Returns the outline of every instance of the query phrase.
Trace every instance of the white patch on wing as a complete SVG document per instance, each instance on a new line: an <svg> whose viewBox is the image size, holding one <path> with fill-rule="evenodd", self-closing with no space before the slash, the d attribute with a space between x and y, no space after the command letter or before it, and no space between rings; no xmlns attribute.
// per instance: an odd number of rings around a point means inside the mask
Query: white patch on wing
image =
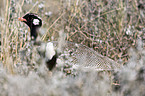
<svg viewBox="0 0 145 96"><path fill-rule="evenodd" d="M39 21L40 22L38 19L34 19L33 22L34 25L39 25Z"/></svg>
<svg viewBox="0 0 145 96"><path fill-rule="evenodd" d="M49 59L50 61L55 54L56 54L55 51L54 47L52 42L49 42L48 44L47 42L45 55L47 60Z"/></svg>

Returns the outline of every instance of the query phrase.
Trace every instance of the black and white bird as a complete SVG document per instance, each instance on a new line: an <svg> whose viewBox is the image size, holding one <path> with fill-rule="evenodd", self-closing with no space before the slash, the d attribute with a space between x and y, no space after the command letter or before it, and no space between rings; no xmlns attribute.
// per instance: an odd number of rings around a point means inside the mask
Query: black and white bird
<svg viewBox="0 0 145 96"><path fill-rule="evenodd" d="M39 28L42 26L42 22L41 18L36 15L36 14L32 13L29 13L27 14L22 17L21 17L17 19L25 23L29 26L30 30L30 34L32 38L32 39L36 40L36 39L38 35Z"/></svg>
<svg viewBox="0 0 145 96"><path fill-rule="evenodd" d="M38 47L41 49L38 49L40 55L41 53L45 59L46 65L47 67L50 71L55 67L56 63L56 62L58 55L55 49L54 50L54 46L52 42L49 42L45 44L46 43L41 43L41 42L36 40L38 36L39 32L39 29L42 25L42 21L40 17L37 17L39 16L33 13L29 13L27 14L22 17L18 18L18 20L23 22L29 26L30 30L31 40L33 40L35 45L36 41L37 42L36 46L37 44L41 47Z"/></svg>
<svg viewBox="0 0 145 96"><path fill-rule="evenodd" d="M112 70L120 68L121 65L117 63L111 59L105 56L103 56L95 51L93 49L81 44L79 44L72 42L66 42L65 46L63 46L63 53L67 54L66 57L71 57L70 61L69 63L73 64L71 65L81 66L81 68L83 67L87 68L91 68L99 70ZM59 52L58 53L54 47L54 46L58 45L59 42L46 42L48 43L43 43L39 45L41 46L45 46L45 49L44 47L40 48L42 47L39 48L43 50L39 53L42 54L45 59L47 68L50 70L52 70L56 65L57 60ZM32 40L34 40L34 42L37 42L38 32L39 34L39 29L42 25L42 21L40 17L37 15L33 13L28 13L22 17L18 18L21 21L25 23L29 26Z"/></svg>

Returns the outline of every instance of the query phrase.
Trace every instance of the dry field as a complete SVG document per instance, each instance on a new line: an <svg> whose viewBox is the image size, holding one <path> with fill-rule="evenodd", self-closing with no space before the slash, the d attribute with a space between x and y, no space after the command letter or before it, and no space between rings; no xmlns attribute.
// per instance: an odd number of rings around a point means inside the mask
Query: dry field
<svg viewBox="0 0 145 96"><path fill-rule="evenodd" d="M144 96L145 94L144 90L145 90L145 0L0 0L0 66L0 96ZM79 70L72 69L68 63L70 74L65 74L67 72L58 67L54 72L50 73L47 71L44 65L38 66L35 64L37 63L33 54L35 50L28 50L32 47L30 43L30 35L28 27L17 19L20 17L28 12L37 13L41 17L43 21L43 25L40 31L40 36L42 41L57 41L59 37L59 32L63 30L66 35L66 41L74 42L85 45L93 49L99 53L112 59L116 62L124 66L117 72L110 72L111 75L105 74L105 72L101 72L105 75L100 75L100 72L98 72L90 70L86 72L80 68ZM21 58L21 53L25 48L27 52L27 56L24 56L24 59ZM34 68L35 65L38 68Z"/></svg>

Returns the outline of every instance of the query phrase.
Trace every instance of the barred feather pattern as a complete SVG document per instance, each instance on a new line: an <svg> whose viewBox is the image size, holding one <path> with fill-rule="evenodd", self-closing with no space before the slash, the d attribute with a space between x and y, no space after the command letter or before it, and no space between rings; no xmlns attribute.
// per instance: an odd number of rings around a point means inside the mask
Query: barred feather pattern
<svg viewBox="0 0 145 96"><path fill-rule="evenodd" d="M81 44L79 44L72 42L67 41L63 47L62 49L63 49L62 51L63 55L70 56L71 58L71 64L75 65L79 65L85 67L93 68L99 70L112 70L119 69L121 66L121 64L119 64L113 60L107 57L100 54L94 50L93 49ZM55 41L53 41L54 46L57 47L58 45L59 44Z"/></svg>

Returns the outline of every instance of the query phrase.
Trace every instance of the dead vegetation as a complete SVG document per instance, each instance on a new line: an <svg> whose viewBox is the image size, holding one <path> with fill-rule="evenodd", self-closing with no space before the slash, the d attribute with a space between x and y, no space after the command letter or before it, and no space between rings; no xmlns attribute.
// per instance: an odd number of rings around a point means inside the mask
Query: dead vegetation
<svg viewBox="0 0 145 96"><path fill-rule="evenodd" d="M48 95L59 95L65 92L65 95L75 93L74 95L91 96L98 94L101 96L119 94L113 92L122 92L121 96L130 94L130 95L134 94L134 91L138 93L137 96L144 94L144 92L140 91L144 88L144 84L138 82L144 82L144 67L145 62L144 58L145 40L145 5L143 0L103 0L104 1L98 0L42 0L6 0L0 4L1 11L0 18L0 37L1 41L0 46L0 64L3 65L2 69L6 69L0 71L0 78L2 78L2 81L0 81L1 86L4 86L0 90L0 95L4 96L8 93L14 93L15 89L20 89L20 92L16 93L20 96L23 88L25 89L25 95L36 95L37 91L30 92L25 85L18 86L22 84L16 79L18 78L23 81L27 84L33 86L30 82L39 83L34 87L42 89L41 83L44 87L44 90L40 90L40 96L42 96L43 92ZM56 72L52 78L48 76L46 71L38 70L37 69L36 73L29 74L26 72L30 71L35 71L27 66L28 65L35 63L33 60L35 58L31 58L27 61L31 61L30 64L25 64L21 61L19 52L24 49L28 49L28 54L26 55L30 56L33 51L29 49L31 49L30 38L29 32L25 25L18 21L17 18L25 14L26 12L30 12L37 13L43 20L43 27L41 30L41 39L44 41L56 41L58 38L60 30L64 30L67 36L66 40L78 43L83 44L92 48L101 54L110 58L123 65L128 65L117 74L120 81L121 86L117 87L113 87L116 91L112 91L112 83L108 82L109 77L97 77L96 73L92 72L85 73L84 71L80 70L76 76L76 79L71 77L63 78L66 77L63 73ZM19 77L15 78L6 73L17 74ZM57 93L53 90L63 91ZM133 48L134 49L128 52L129 48ZM26 73L28 76L28 80L24 74ZM70 89L66 90L67 86L67 83ZM140 89L136 89L135 86L139 86ZM139 75L131 75L132 71L133 73ZM11 84L15 84L16 86L11 86ZM11 92L8 89L8 87L12 90ZM105 90L102 86L106 86ZM133 86L135 82L137 85ZM132 65L135 66L137 67L132 67ZM22 73L24 76L21 77ZM51 88L50 90L47 85ZM48 82L43 82L49 80ZM6 88L5 84L8 86ZM125 82L129 82L126 84ZM56 82L53 81L56 80Z"/></svg>

